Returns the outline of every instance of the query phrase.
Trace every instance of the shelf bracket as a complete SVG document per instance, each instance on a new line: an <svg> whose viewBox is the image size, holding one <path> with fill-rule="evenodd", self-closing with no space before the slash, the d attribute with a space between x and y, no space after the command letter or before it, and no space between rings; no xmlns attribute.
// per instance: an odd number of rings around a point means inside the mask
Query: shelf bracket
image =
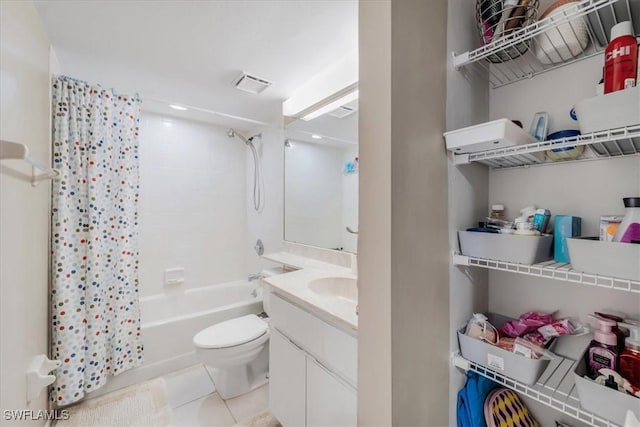
<svg viewBox="0 0 640 427"><path fill-rule="evenodd" d="M469 164L470 162L470 158L469 154L454 154L453 158L454 160L454 164L456 165L460 165Z"/></svg>
<svg viewBox="0 0 640 427"><path fill-rule="evenodd" d="M453 264L456 265L469 266L470 264L470 260L469 256L462 255L457 253L453 253L452 258Z"/></svg>
<svg viewBox="0 0 640 427"><path fill-rule="evenodd" d="M461 369L466 372L470 370L470 365L469 361L461 356L459 352L454 352L451 356L451 362L453 366Z"/></svg>

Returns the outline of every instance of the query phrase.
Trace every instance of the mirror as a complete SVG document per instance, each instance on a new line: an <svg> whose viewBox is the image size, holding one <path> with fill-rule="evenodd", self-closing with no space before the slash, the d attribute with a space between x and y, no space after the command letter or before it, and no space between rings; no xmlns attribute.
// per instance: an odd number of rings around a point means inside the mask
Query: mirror
<svg viewBox="0 0 640 427"><path fill-rule="evenodd" d="M342 250L355 253L357 249L357 235L347 230L358 231L358 124L357 99L341 106L336 109L309 121L297 120L288 125L285 132L285 146L284 237L287 241L336 250Z"/></svg>

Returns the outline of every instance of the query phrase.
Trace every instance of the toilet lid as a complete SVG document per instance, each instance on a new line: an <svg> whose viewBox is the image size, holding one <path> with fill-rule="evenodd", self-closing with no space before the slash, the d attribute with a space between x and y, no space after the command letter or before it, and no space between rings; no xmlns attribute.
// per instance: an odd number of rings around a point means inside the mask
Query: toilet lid
<svg viewBox="0 0 640 427"><path fill-rule="evenodd" d="M267 323L260 319L254 314L248 315L221 322L205 329L196 334L193 341L196 346L202 348L225 348L240 345L251 341L265 334L267 330Z"/></svg>

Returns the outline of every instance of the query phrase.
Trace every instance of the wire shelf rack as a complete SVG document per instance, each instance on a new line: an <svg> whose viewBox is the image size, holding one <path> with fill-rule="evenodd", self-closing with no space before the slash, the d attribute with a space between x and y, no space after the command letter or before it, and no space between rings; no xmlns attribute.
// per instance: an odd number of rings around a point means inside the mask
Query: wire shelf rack
<svg viewBox="0 0 640 427"><path fill-rule="evenodd" d="M633 10L629 0L581 0L558 9L542 19L476 49L459 54L453 53L453 65L459 70L484 76L488 74L491 88L498 88L600 54L608 44L610 28L614 25L625 20L631 20L635 27L636 33L640 33L640 23L633 23ZM523 55L516 57L512 52L521 52L526 49Z"/></svg>
<svg viewBox="0 0 640 427"><path fill-rule="evenodd" d="M640 124L636 125L595 132L574 137L557 139L507 147L468 154L453 154L453 161L455 165L467 164L471 162L479 162L494 168L511 168L546 163L533 153L543 152L552 149L558 149L576 146L589 146L592 150L594 159L634 155L640 155ZM547 162L550 163L562 163L572 160L565 160L560 162Z"/></svg>
<svg viewBox="0 0 640 427"><path fill-rule="evenodd" d="M494 270L510 272L518 274L569 282L590 286L635 293L640 293L640 281L599 275L577 271L571 268L571 264L559 263L549 261L532 265L528 265L468 256L455 253L453 256L453 264L455 265L479 267Z"/></svg>
<svg viewBox="0 0 640 427"><path fill-rule="evenodd" d="M452 358L453 365L465 371L472 371L492 380L500 385L504 386L591 426L600 427L617 427L617 425L581 408L579 399L575 385L573 372L577 362L573 360L561 357L554 358L535 385L530 386L515 380L463 358L460 354L456 353Z"/></svg>

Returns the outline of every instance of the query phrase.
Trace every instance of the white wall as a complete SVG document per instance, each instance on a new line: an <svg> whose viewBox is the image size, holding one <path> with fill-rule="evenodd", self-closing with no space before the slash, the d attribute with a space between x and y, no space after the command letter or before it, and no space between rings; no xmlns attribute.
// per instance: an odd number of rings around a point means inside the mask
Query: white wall
<svg viewBox="0 0 640 427"><path fill-rule="evenodd" d="M47 336L48 326L48 229L50 214L50 186L47 181L34 188L27 181L12 174L11 170L30 175L30 169L23 161L2 161L0 168L0 403L1 410L47 409L46 392L27 406L25 371L32 357L40 353L48 354ZM50 113L49 42L31 2L25 1L1 1L0 6L0 139L28 144L31 156L45 163L50 162ZM24 422L10 423L2 418L2 425L28 425ZM32 423L42 425L44 421Z"/></svg>
<svg viewBox="0 0 640 427"><path fill-rule="evenodd" d="M246 260L246 145L239 139L226 137L226 129L201 123L173 118L143 112L141 118L140 151L140 293L142 297L194 287L212 285L245 278L247 273ZM167 288L163 282L165 268L185 267L186 282L177 288Z"/></svg>
<svg viewBox="0 0 640 427"><path fill-rule="evenodd" d="M458 230L465 229L484 215L487 207L489 172L485 166L476 164L457 167L450 161L448 167L448 176L449 197L448 203L449 221L449 248L458 248ZM485 79L475 73L465 74L454 69L450 55L447 62L448 67L447 84L447 130L452 130L483 122L488 120L489 89ZM449 272L449 291L450 305L449 328L449 347L451 352L457 352L459 348L456 329L467 321L470 313L487 311L488 303L488 272L482 269L462 269L458 266L450 265ZM449 0L448 5L447 52L463 52L478 41L475 23L475 9L468 0ZM458 391L464 384L466 375L455 367L451 367L449 386L449 425L456 425L456 399Z"/></svg>
<svg viewBox="0 0 640 427"><path fill-rule="evenodd" d="M292 147L287 149L285 156L286 167L285 190L286 197L285 204L285 221L286 225L285 236L287 241L295 242L332 249L342 247L343 214L342 209L342 162L344 155L343 149L327 145L302 142L297 140L291 142Z"/></svg>

